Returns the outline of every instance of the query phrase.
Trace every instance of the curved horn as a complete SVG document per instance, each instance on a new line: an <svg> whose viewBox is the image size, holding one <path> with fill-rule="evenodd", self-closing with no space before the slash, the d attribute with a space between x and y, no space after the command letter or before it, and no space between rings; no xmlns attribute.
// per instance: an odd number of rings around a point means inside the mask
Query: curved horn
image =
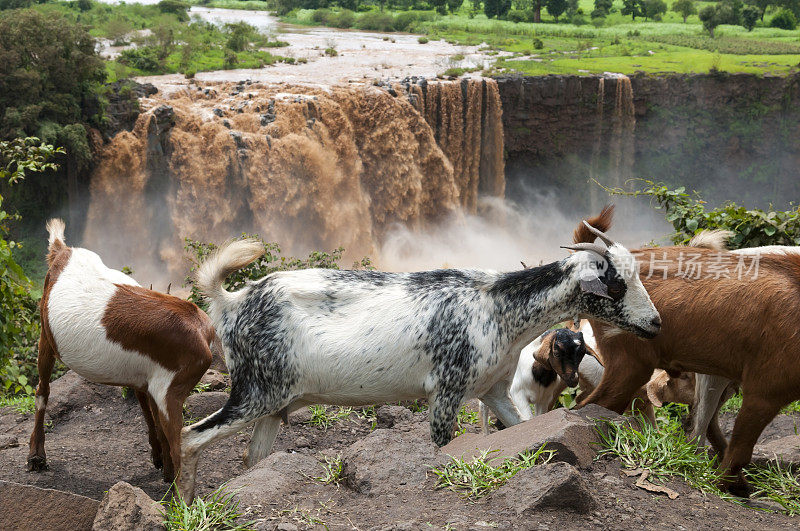
<svg viewBox="0 0 800 531"><path fill-rule="evenodd" d="M584 225L594 234L602 240L609 247L615 244L615 242L606 236L605 233L597 229L588 223L587 221L583 220Z"/></svg>
<svg viewBox="0 0 800 531"><path fill-rule="evenodd" d="M607 251L606 248L596 243L590 243L584 242L570 245L562 246L561 247L566 249L578 251L589 251L594 252L601 256L605 256Z"/></svg>

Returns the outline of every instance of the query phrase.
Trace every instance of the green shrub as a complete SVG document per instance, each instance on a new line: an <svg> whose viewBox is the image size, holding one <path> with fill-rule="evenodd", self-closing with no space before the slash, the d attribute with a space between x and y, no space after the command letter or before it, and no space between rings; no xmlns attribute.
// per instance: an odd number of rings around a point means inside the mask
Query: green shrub
<svg viewBox="0 0 800 531"><path fill-rule="evenodd" d="M792 11L785 9L783 9L776 14L770 21L770 26L776 28L787 30L794 30L797 26L797 19Z"/></svg>
<svg viewBox="0 0 800 531"><path fill-rule="evenodd" d="M429 41L430 40L426 37L423 36L418 38L418 43L421 44L427 44Z"/></svg>
<svg viewBox="0 0 800 531"><path fill-rule="evenodd" d="M343 29L354 27L353 26L356 20L356 16L354 12L346 9L337 14L333 14L329 17L327 25Z"/></svg>
<svg viewBox="0 0 800 531"><path fill-rule="evenodd" d="M543 49L544 48L544 44L542 40L537 37L532 38L532 42L534 49L539 50Z"/></svg>
<svg viewBox="0 0 800 531"><path fill-rule="evenodd" d="M368 12L360 16L357 21L355 26L360 29L387 32L395 31L394 24L395 20L392 15L378 12Z"/></svg>
<svg viewBox="0 0 800 531"><path fill-rule="evenodd" d="M327 25L332 15L331 10L324 8L322 9L318 9L313 12L311 18L315 23L323 25Z"/></svg>
<svg viewBox="0 0 800 531"><path fill-rule="evenodd" d="M410 31L412 27L419 19L418 14L411 12L403 12L396 15L394 21L394 26L397 31Z"/></svg>
<svg viewBox="0 0 800 531"><path fill-rule="evenodd" d="M162 71L163 67L159 58L160 50L159 46L143 46L145 47L132 48L123 50L120 54L116 61L122 64L142 71L148 73L158 73Z"/></svg>
<svg viewBox="0 0 800 531"><path fill-rule="evenodd" d="M181 22L189 20L188 13L190 5L179 0L161 0L157 5L159 10L163 13L168 13L175 14Z"/></svg>
<svg viewBox="0 0 800 531"><path fill-rule="evenodd" d="M628 192L618 189L610 190L614 194L638 196L642 195L654 199L659 209L664 208L666 220L671 223L676 231L672 238L674 244L685 244L699 231L705 229L720 229L733 231L734 235L727 244L732 249L770 245L800 245L800 209L785 211L765 211L758 209L749 210L732 202L706 212L706 204L696 192L692 198L683 187L671 189L664 185L643 180L646 185L642 190Z"/></svg>

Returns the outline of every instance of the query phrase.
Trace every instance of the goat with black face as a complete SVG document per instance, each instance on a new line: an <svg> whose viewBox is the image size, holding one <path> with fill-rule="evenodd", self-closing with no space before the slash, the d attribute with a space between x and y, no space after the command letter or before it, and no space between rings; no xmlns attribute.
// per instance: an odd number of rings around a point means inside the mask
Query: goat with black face
<svg viewBox="0 0 800 531"><path fill-rule="evenodd" d="M552 341L550 341L549 360L541 360L538 352L534 354L534 358L542 364L534 366L532 370L536 371L538 367L550 367L570 387L578 386L578 368L586 352L586 348L582 332L574 332L566 328L561 328L545 334L545 336L552 334ZM554 377L547 378L543 373L540 377L553 381ZM539 380L535 373L533 378Z"/></svg>

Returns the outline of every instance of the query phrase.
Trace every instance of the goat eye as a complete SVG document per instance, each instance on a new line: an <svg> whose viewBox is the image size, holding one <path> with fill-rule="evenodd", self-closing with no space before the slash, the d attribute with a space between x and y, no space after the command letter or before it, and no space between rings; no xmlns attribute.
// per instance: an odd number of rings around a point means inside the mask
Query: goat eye
<svg viewBox="0 0 800 531"><path fill-rule="evenodd" d="M626 288L623 282L615 278L613 278L608 281L607 286L608 295L615 300L620 300L624 295Z"/></svg>

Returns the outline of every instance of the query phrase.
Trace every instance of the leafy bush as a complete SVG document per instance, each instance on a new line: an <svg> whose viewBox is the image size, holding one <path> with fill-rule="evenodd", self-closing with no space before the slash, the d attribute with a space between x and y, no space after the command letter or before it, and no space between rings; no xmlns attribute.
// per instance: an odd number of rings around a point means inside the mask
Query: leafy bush
<svg viewBox="0 0 800 531"><path fill-rule="evenodd" d="M418 14L411 12L403 12L395 15L394 26L397 31L410 31L412 27L419 19Z"/></svg>
<svg viewBox="0 0 800 531"><path fill-rule="evenodd" d="M176 15L180 21L184 22L189 19L188 14L190 6L189 4L178 0L161 0L157 5L159 10L163 13L170 13Z"/></svg>
<svg viewBox="0 0 800 531"><path fill-rule="evenodd" d="M429 41L430 40L426 37L422 36L418 38L418 43L421 44L427 44Z"/></svg>
<svg viewBox="0 0 800 531"><path fill-rule="evenodd" d="M121 52L117 60L121 64L140 70L147 73L159 73L163 70L163 66L159 56L162 50L157 46L146 46L142 47L125 49Z"/></svg>
<svg viewBox="0 0 800 531"><path fill-rule="evenodd" d="M797 26L797 19L792 11L785 9L783 9L776 14L770 21L770 26L776 28L787 30L794 30Z"/></svg>
<svg viewBox="0 0 800 531"><path fill-rule="evenodd" d="M327 24L332 14L331 10L324 8L322 9L318 9L313 12L311 18L313 22L324 25Z"/></svg>
<svg viewBox="0 0 800 531"><path fill-rule="evenodd" d="M532 40L533 48L539 50L544 48L544 44L542 40L536 37L535 36Z"/></svg>
<svg viewBox="0 0 800 531"><path fill-rule="evenodd" d="M642 195L653 198L658 205L654 208L665 210L666 220L672 224L676 231L672 238L675 244L685 244L699 231L705 229L721 229L733 231L734 235L728 243L731 249L769 245L800 245L800 208L788 211L765 211L758 209L749 210L732 202L706 212L706 203L695 193L693 198L686 192L684 187L670 190L667 186L646 181L646 188L633 192L612 189L612 193L638 196Z"/></svg>
<svg viewBox="0 0 800 531"><path fill-rule="evenodd" d="M340 247L329 253L316 251L311 253L304 259L283 256L280 247L277 243L269 243L257 238L264 243L265 253L261 258L229 276L227 284L228 289L235 290L241 289L248 279L252 280L259 279L273 272L280 271L316 268L339 269L344 249ZM200 263L213 251L218 247L213 244L200 242L186 238L184 248L190 255L191 269L190 273L195 271ZM191 285L191 293L188 300L200 305L203 299L194 284L193 276L189 275L186 279L186 285ZM359 263L353 267L371 269L369 258L365 258Z"/></svg>
<svg viewBox="0 0 800 531"><path fill-rule="evenodd" d="M335 27L344 29L353 27L356 20L356 16L354 12L350 10L345 9L337 14L333 14L329 17L328 21L328 25Z"/></svg>
<svg viewBox="0 0 800 531"><path fill-rule="evenodd" d="M1 393L32 394L36 372L31 370L30 360L36 361L36 344L39 333L39 318L36 300L30 295L31 283L15 259L14 254L19 247L17 242L8 240L9 229L8 222L19 217L10 215L2 209L3 196L0 196L0 377L2 381ZM38 138L29 137L0 142L0 181L13 185L25 178L28 172L40 172L57 168L50 160L55 154L63 154L65 150L38 142Z"/></svg>
<svg viewBox="0 0 800 531"><path fill-rule="evenodd" d="M377 31L390 32L395 30L394 24L395 20L392 15L378 12L369 12L361 15L355 24L356 28Z"/></svg>

